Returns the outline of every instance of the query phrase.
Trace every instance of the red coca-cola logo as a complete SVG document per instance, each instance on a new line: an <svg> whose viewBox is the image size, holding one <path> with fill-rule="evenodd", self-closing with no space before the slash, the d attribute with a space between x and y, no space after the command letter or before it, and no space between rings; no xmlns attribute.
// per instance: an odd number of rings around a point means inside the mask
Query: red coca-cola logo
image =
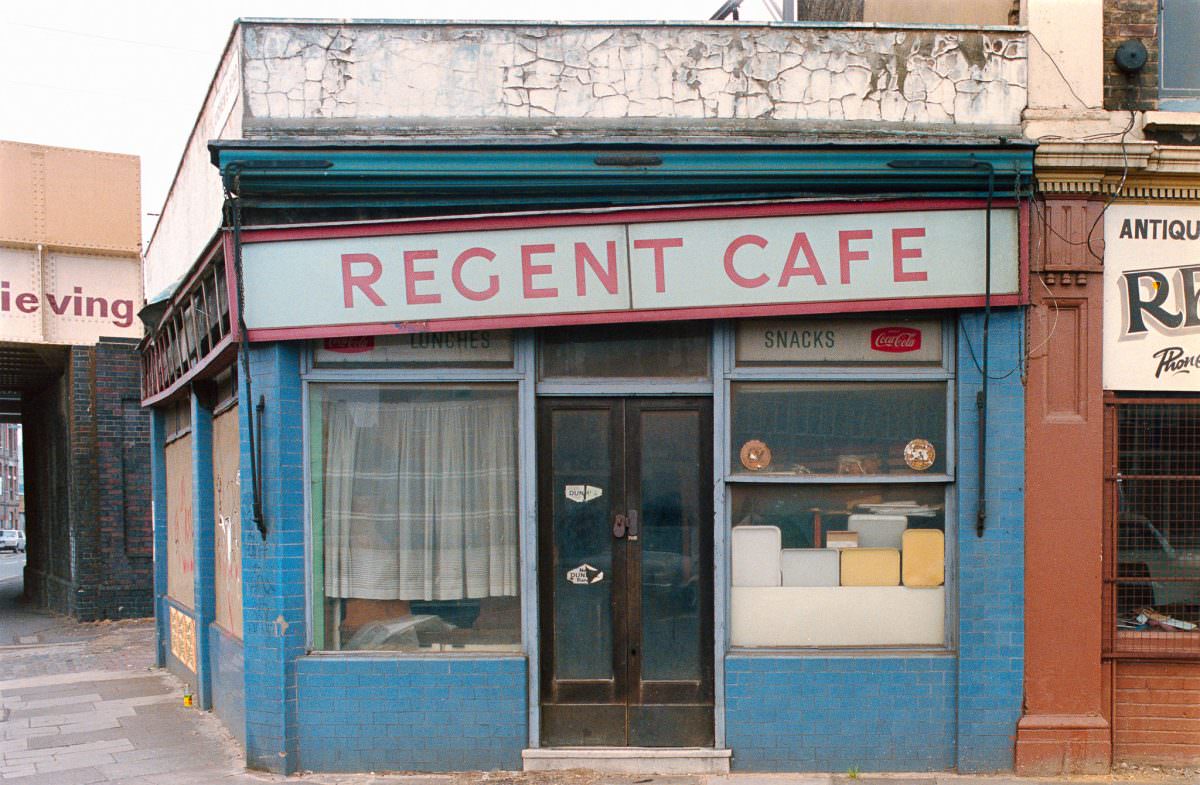
<svg viewBox="0 0 1200 785"><path fill-rule="evenodd" d="M894 353L900 353L911 352L920 350L922 335L919 329L904 327L884 327L872 329L870 337L871 350Z"/></svg>
<svg viewBox="0 0 1200 785"><path fill-rule="evenodd" d="M354 336L352 337L337 337L324 339L324 348L329 351L345 354L355 354L369 352L375 347L375 341L373 336Z"/></svg>

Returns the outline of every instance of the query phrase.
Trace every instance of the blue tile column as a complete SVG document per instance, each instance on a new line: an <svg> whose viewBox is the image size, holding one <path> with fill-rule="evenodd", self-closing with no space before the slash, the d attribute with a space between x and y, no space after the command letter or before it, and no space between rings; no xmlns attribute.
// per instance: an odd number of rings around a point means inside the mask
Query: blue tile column
<svg viewBox="0 0 1200 785"><path fill-rule="evenodd" d="M958 334L958 552L959 648L958 699L958 770L963 773L1008 770L1013 768L1016 727L1021 712L1024 645L1024 392L1021 369L1023 350L1024 311L1017 309L994 310L991 321L986 454L987 510L986 530L981 538L976 534L979 453L976 399L981 380L983 314L975 311L960 318Z"/></svg>
<svg viewBox="0 0 1200 785"><path fill-rule="evenodd" d="M165 415L162 408L154 408L151 413L150 455L154 560L153 565L154 593L154 608L157 635L156 656L156 666L162 668L166 666L166 652L169 645L169 625L166 601L168 581L167 577L168 517L165 454Z"/></svg>
<svg viewBox="0 0 1200 785"><path fill-rule="evenodd" d="M200 708L208 711L212 706L212 682L210 662L209 629L215 617L214 510L212 462L212 411L202 404L198 395L193 390L191 398L192 443L193 541L195 565L194 580L194 610L196 629L197 702Z"/></svg>
<svg viewBox="0 0 1200 785"><path fill-rule="evenodd" d="M279 773L293 772L298 766L297 689L296 660L304 654L306 642L305 593L306 589L302 414L299 343L252 345L248 358L250 368L249 391L245 374L239 374L239 413L242 449L241 462L246 728L247 765ZM258 428L257 405L261 397L265 405L261 425L262 442L260 450L261 495L266 532L265 539L255 522L249 420L252 415Z"/></svg>

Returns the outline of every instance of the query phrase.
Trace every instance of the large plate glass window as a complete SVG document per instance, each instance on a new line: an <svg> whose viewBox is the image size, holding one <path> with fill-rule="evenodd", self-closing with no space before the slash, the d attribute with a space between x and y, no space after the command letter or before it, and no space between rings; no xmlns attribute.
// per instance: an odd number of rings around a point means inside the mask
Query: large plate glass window
<svg viewBox="0 0 1200 785"><path fill-rule="evenodd" d="M946 643L947 487L953 473L949 421L952 375L944 367L941 324L881 320L815 319L754 322L738 328L729 398L728 497L731 527L731 643L745 647L864 646L940 646Z"/></svg>
<svg viewBox="0 0 1200 785"><path fill-rule="evenodd" d="M520 647L518 524L517 389L513 384L313 384L310 411L314 584L314 645L317 649L419 651L516 650Z"/></svg>

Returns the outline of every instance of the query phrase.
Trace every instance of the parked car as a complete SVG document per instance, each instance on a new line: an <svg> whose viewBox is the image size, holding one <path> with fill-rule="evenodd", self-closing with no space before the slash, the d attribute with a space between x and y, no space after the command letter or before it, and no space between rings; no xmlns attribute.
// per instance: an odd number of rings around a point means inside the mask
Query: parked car
<svg viewBox="0 0 1200 785"><path fill-rule="evenodd" d="M11 551L21 553L25 552L26 548L26 537L24 531L13 529L4 529L0 531L0 551Z"/></svg>

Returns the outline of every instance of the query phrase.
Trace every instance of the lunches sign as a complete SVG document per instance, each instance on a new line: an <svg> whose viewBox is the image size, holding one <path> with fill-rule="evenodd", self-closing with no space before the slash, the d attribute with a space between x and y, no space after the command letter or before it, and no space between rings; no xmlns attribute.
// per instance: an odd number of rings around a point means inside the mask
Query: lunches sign
<svg viewBox="0 0 1200 785"><path fill-rule="evenodd" d="M243 265L247 325L255 339L512 327L573 323L813 313L855 310L975 306L984 292L985 210L966 202L791 204L488 218L246 232ZM1019 293L1017 210L1005 206L992 214L992 289L995 304L1015 304Z"/></svg>
<svg viewBox="0 0 1200 785"><path fill-rule="evenodd" d="M1103 384L1106 390L1200 391L1200 208L1181 206L1113 205L1105 217Z"/></svg>

